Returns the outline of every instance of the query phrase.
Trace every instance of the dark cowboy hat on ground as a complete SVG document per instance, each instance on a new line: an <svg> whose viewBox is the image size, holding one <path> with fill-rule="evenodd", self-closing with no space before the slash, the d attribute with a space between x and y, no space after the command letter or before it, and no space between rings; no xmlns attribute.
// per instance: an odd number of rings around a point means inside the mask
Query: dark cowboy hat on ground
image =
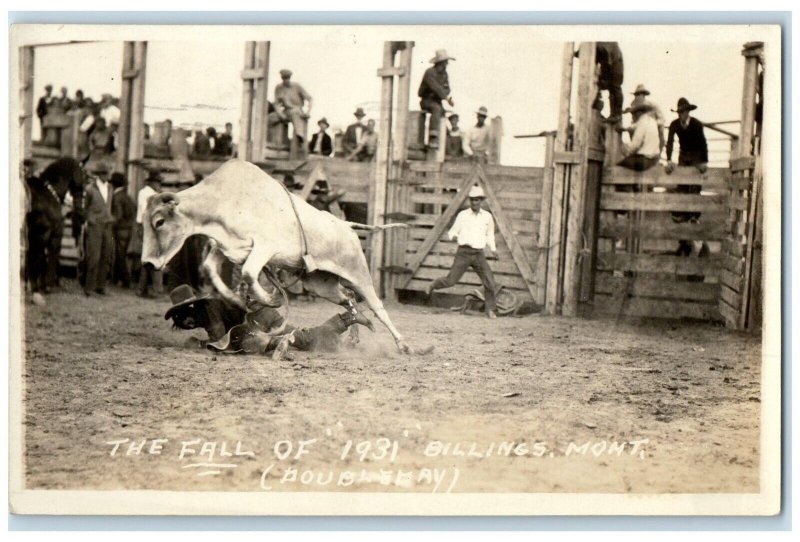
<svg viewBox="0 0 800 542"><path fill-rule="evenodd" d="M202 301L209 299L210 295L206 294L198 295L189 284L184 284L177 287L170 292L170 297L172 305L165 314L165 319L170 319L174 313L178 311L180 308Z"/></svg>
<svg viewBox="0 0 800 542"><path fill-rule="evenodd" d="M686 98L682 97L677 101L677 109L674 109L671 111L679 113L685 111L691 111L697 109L697 105L691 104Z"/></svg>
<svg viewBox="0 0 800 542"><path fill-rule="evenodd" d="M257 310L247 313L244 323L232 327L225 336L218 340L207 344L207 349L229 353L243 352L248 353L263 353L269 345L272 337L271 333L283 324L285 317L279 310L271 307L263 307Z"/></svg>

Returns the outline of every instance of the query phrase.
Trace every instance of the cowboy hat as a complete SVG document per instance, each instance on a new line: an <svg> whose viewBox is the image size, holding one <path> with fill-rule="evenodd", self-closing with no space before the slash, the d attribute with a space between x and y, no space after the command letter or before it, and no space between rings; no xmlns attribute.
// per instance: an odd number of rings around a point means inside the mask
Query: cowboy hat
<svg viewBox="0 0 800 542"><path fill-rule="evenodd" d="M361 118L365 116L367 116L366 115L363 108L361 107L357 107L356 111L353 113L356 117Z"/></svg>
<svg viewBox="0 0 800 542"><path fill-rule="evenodd" d="M281 77L284 78L290 77L294 74L293 73L291 70L287 69L281 69L280 72L279 71Z"/></svg>
<svg viewBox="0 0 800 542"><path fill-rule="evenodd" d="M110 173L110 171L106 164L102 162L97 162L90 168L90 173L97 174L106 174Z"/></svg>
<svg viewBox="0 0 800 542"><path fill-rule="evenodd" d="M634 92L631 94L636 95L640 94L647 95L651 95L650 91L646 88L644 84L638 84Z"/></svg>
<svg viewBox="0 0 800 542"><path fill-rule="evenodd" d="M477 115L480 115L485 117L488 116L488 111L486 107L485 106L481 106L476 112Z"/></svg>
<svg viewBox="0 0 800 542"><path fill-rule="evenodd" d="M435 55L430 61L430 63L435 64L445 61L450 60L457 60L453 57L450 57L447 53L445 49L437 49Z"/></svg>
<svg viewBox="0 0 800 542"><path fill-rule="evenodd" d="M474 199L478 198L483 199L486 197L484 191L480 186L476 185L469 190L468 196L470 199Z"/></svg>
<svg viewBox="0 0 800 542"><path fill-rule="evenodd" d="M671 111L679 113L683 111L691 111L697 109L697 105L691 104L686 98L682 97L677 101L677 109L674 109Z"/></svg>
<svg viewBox="0 0 800 542"><path fill-rule="evenodd" d="M330 127L330 125L326 118L324 117L322 117L322 118L318 120L317 124L320 125L324 123L327 126L325 127Z"/></svg>
<svg viewBox="0 0 800 542"><path fill-rule="evenodd" d="M170 319L174 313L178 311L182 307L190 305L194 303L206 300L211 296L207 294L198 295L191 286L187 284L184 284L177 287L170 292L170 297L172 305L165 314L164 319Z"/></svg>

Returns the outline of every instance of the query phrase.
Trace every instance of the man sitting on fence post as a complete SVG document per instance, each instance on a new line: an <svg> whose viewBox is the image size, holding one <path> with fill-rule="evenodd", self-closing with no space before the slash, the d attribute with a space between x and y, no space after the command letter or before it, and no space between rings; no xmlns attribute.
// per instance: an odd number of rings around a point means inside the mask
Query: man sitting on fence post
<svg viewBox="0 0 800 542"><path fill-rule="evenodd" d="M291 81L292 71L287 69L281 69L280 74L282 81L275 89L275 101L276 113L281 122L292 124L294 137L298 140L298 145L303 145L305 141L307 121L309 117L312 105L312 97L300 84Z"/></svg>
<svg viewBox="0 0 800 542"><path fill-rule="evenodd" d="M496 306L496 285L491 268L488 263L486 249L490 258L496 258L495 229L495 223L491 214L481 208L485 195L483 189L476 185L471 188L468 195L469 199L469 208L460 212L457 216L454 224L448 233L449 239L458 241L458 247L455 258L449 273L446 277L434 279L425 290L429 297L434 290L448 288L454 286L467 270L471 267L480 279L484 287L485 306L488 318L493 319L497 317Z"/></svg>
<svg viewBox="0 0 800 542"><path fill-rule="evenodd" d="M425 72L418 91L420 99L420 106L422 110L430 113L429 132L429 147L433 149L439 148L440 143L439 130L444 113L442 101L446 100L450 106L455 106L450 91L448 75L446 70L449 60L456 60L447 54L446 50L440 49L430 61L435 66L428 68Z"/></svg>
<svg viewBox="0 0 800 542"><path fill-rule="evenodd" d="M694 166L702 174L707 173L708 149L702 122L690 116L690 112L698 108L683 97L678 100L677 109L672 111L678 113L679 117L670 124L666 148L667 163L665 170L668 175L674 171L675 164L671 161L675 136L677 135L680 145L678 165L683 166ZM682 223L698 220L701 214L697 212L672 212L674 222ZM702 188L701 185L680 185L675 187L674 192L686 194L700 194ZM692 246L689 240L680 240L676 254L684 256L691 254ZM704 243L701 253L708 250Z"/></svg>

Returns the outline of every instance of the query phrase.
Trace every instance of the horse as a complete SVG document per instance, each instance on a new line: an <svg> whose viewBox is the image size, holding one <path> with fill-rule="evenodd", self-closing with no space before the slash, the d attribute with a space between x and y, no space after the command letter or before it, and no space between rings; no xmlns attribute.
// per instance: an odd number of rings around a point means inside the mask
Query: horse
<svg viewBox="0 0 800 542"><path fill-rule="evenodd" d="M26 275L35 299L48 291L49 286L57 284L59 260L64 227L64 218L62 214L62 206L68 190L72 196L73 204L73 223L80 223L82 219L83 189L88 177L80 161L64 156L49 164L39 177L32 176L26 179L30 197L30 208L26 215L27 243L26 266Z"/></svg>

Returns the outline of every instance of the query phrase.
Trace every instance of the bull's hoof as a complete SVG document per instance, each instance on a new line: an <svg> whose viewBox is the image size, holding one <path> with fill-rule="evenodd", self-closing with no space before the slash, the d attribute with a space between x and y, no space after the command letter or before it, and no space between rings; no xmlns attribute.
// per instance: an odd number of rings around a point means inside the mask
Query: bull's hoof
<svg viewBox="0 0 800 542"><path fill-rule="evenodd" d="M397 346L400 352L400 353L407 354L413 354L414 352L412 348L409 345L402 341L398 341L400 342L397 342Z"/></svg>
<svg viewBox="0 0 800 542"><path fill-rule="evenodd" d="M46 301L44 296L40 293L36 292L32 294L32 303L35 305L40 306L44 306L46 305Z"/></svg>

